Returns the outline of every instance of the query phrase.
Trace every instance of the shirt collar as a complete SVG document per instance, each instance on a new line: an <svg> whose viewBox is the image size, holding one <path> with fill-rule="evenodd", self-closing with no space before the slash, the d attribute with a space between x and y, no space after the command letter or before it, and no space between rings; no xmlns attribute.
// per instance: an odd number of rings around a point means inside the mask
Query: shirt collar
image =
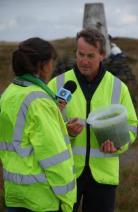
<svg viewBox="0 0 138 212"><path fill-rule="evenodd" d="M75 74L77 78L79 78L82 82L89 83L97 82L101 81L101 80L103 77L106 71L104 68L103 64L101 62L100 64L99 71L98 72L94 79L93 79L90 81L89 81L84 77L85 76L80 73L82 72L80 72L78 67L77 64L75 64L74 69Z"/></svg>

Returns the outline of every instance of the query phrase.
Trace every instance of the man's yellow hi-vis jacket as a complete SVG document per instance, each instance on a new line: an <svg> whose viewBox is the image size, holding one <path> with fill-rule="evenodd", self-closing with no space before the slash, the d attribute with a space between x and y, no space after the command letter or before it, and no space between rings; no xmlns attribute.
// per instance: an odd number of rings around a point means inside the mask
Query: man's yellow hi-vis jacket
<svg viewBox="0 0 138 212"><path fill-rule="evenodd" d="M119 155L123 152L128 149L128 144L122 147L122 149L117 151L117 152L112 154L110 153L106 154L100 151L100 146L99 146L95 135L92 128L90 131L90 135L87 134L88 125L84 125L87 126L83 130L77 137L73 138L71 142L72 144L72 148L74 157L75 167L77 178L79 177L84 169L85 164L86 160L86 154L89 154L89 161L88 161L93 177L97 182L105 184L117 185L119 182ZM135 124L131 124L130 120L136 120L136 115L131 99L127 86L121 81L110 73L111 72L106 71L101 81L97 87L96 91L94 93L90 102L90 111L93 111L100 107L118 103L126 106L129 125L130 135L130 144L135 140L137 128ZM87 103L75 73L74 74L74 69L66 72L51 80L48 86L56 93L59 88L63 86L66 81L71 80L75 81L77 85L77 89L73 95L71 101L67 105L63 115L66 115L68 119L76 117L80 118L82 120L86 120L87 108ZM85 151L87 151L88 139L90 140L90 146L89 153Z"/></svg>
<svg viewBox="0 0 138 212"><path fill-rule="evenodd" d="M71 212L75 201L76 201L76 190L75 179L73 171L74 166L72 152L70 143L64 122L56 103L38 86L30 84L29 86L20 86L12 83L6 90L2 96L0 102L0 159L2 160L3 168L4 185L5 193L5 202L7 207L20 207L27 208L35 212L56 211L61 207L63 212Z"/></svg>

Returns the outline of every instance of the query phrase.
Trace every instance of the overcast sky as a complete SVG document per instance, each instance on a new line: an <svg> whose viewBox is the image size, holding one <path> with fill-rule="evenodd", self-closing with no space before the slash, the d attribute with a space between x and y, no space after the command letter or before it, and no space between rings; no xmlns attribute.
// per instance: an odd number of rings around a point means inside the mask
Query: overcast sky
<svg viewBox="0 0 138 212"><path fill-rule="evenodd" d="M74 37L78 31L82 29L83 17L84 11L84 7L85 3L90 3L103 2L106 17L108 32L110 34L114 37L115 36L123 37L138 38L138 0L99 0L101 1L93 0L88 1L84 0L0 0L0 41L21 41L29 37L38 36L45 39L50 40L68 37Z"/></svg>

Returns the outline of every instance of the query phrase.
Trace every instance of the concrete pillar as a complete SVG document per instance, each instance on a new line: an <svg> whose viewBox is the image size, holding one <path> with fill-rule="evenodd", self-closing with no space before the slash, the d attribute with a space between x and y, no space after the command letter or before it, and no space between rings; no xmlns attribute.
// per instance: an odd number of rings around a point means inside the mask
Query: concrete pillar
<svg viewBox="0 0 138 212"><path fill-rule="evenodd" d="M99 30L105 37L106 41L106 55L108 56L110 53L110 41L109 43L107 28L105 16L104 7L103 3L86 3L85 6L84 13L83 24L83 28L95 28Z"/></svg>

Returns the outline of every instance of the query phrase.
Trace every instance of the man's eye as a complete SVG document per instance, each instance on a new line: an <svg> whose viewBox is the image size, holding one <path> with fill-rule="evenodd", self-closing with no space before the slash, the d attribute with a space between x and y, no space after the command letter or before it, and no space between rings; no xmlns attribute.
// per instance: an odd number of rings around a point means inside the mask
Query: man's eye
<svg viewBox="0 0 138 212"><path fill-rule="evenodd" d="M85 54L79 53L79 54L82 58L84 55Z"/></svg>
<svg viewBox="0 0 138 212"><path fill-rule="evenodd" d="M89 60L90 59L94 58L94 55L88 55Z"/></svg>

